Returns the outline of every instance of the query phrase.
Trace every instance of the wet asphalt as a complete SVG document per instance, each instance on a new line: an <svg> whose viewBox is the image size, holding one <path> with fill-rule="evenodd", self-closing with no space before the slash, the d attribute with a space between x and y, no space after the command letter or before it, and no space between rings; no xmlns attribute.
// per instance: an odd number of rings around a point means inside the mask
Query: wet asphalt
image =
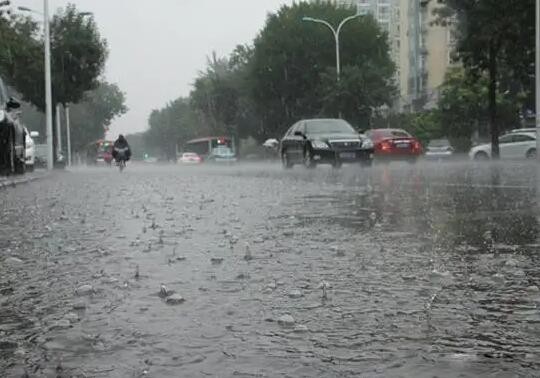
<svg viewBox="0 0 540 378"><path fill-rule="evenodd" d="M312 171L297 167L289 172L272 163L244 164L228 167L191 167L130 164L124 174L110 168L84 168L53 174L44 179L0 191L0 377L484 377L532 377L540 375L540 256L537 166L523 163L473 165L458 162L380 165L370 169L351 166L338 170L322 167Z"/></svg>

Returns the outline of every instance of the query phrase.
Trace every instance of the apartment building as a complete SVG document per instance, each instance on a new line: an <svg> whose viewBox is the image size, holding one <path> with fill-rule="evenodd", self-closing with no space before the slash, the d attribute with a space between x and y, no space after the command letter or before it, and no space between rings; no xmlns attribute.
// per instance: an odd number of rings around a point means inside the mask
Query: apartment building
<svg viewBox="0 0 540 378"><path fill-rule="evenodd" d="M440 5L437 0L334 0L335 4L355 6L360 14L372 14L388 35L391 59L396 63L396 83L399 88L399 96L396 100L395 105L396 110L405 111L413 111L433 107L438 99L438 88L443 82L446 71L452 63L451 56L454 46L452 27L444 26L436 24L437 17L434 11Z"/></svg>

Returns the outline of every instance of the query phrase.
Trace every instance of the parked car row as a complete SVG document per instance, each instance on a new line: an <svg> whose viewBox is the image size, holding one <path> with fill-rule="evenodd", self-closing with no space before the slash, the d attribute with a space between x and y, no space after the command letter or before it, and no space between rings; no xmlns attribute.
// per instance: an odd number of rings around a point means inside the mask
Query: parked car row
<svg viewBox="0 0 540 378"><path fill-rule="evenodd" d="M34 132L29 132L27 128L22 124L20 117L20 103L7 95L7 89L2 79L0 77L0 173L5 174L23 174L27 171L33 171L35 166L35 147L34 138L38 137L40 133Z"/></svg>
<svg viewBox="0 0 540 378"><path fill-rule="evenodd" d="M291 168L297 164L301 164L308 168L313 168L320 164L329 164L336 168L345 163L359 163L363 166L370 166L374 160L384 161L399 160L414 162L422 155L423 149L420 141L402 129L373 129L363 133L359 133L348 123L341 119L306 119L298 122L291 127L282 139L280 145L280 155L284 168Z"/></svg>
<svg viewBox="0 0 540 378"><path fill-rule="evenodd" d="M431 140L424 149L419 140L403 129L372 129L362 133L357 132L352 126L342 119L307 119L299 121L289 128L279 143L278 151L284 168L288 169L298 164L309 168L313 168L320 164L329 164L337 168L346 163L359 163L364 166L369 166L373 161L386 162L399 160L414 163L421 158L428 160L447 160L455 157L455 151L448 139L443 138ZM500 137L500 158L505 159L535 159L537 155L536 146L536 129L516 129ZM471 149L469 155L472 160L487 160L491 158L491 143L476 146ZM270 148L275 146L274 140L268 139L264 146Z"/></svg>
<svg viewBox="0 0 540 378"><path fill-rule="evenodd" d="M19 112L20 104L12 98L8 97L6 87L0 77L0 169L6 174L21 174L25 172L26 165L25 158L25 141L26 132L20 121Z"/></svg>

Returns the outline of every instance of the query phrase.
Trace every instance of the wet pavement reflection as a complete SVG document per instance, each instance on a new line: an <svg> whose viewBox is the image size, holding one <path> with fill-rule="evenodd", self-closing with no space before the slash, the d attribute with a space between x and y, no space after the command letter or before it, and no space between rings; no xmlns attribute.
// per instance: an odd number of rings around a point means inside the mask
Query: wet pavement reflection
<svg viewBox="0 0 540 378"><path fill-rule="evenodd" d="M350 166L338 171L329 169L283 171L273 164L214 167L130 166L123 175L108 169L80 169L0 192L0 369L8 376L123 377L216 376L365 377L480 377L535 376L540 368L540 279L536 166L523 164L487 165L450 164L386 165L365 169Z"/></svg>

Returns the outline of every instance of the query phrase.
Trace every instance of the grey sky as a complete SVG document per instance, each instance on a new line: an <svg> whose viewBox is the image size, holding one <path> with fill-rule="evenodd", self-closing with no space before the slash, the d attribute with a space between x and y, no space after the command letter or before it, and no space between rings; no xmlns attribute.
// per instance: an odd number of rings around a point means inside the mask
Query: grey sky
<svg viewBox="0 0 540 378"><path fill-rule="evenodd" d="M68 3L75 3L79 10L93 12L103 37L108 40L110 54L105 73L107 80L117 83L126 94L129 113L114 122L111 131L113 137L119 133L130 133L145 130L150 110L162 107L169 101L188 94L198 71L205 67L206 59L214 50L220 55L228 54L237 44L250 43L264 24L267 13L278 9L283 4L290 4L293 0L69 0L50 0L51 13ZM21 5L42 11L43 0L13 0L16 7Z"/></svg>

